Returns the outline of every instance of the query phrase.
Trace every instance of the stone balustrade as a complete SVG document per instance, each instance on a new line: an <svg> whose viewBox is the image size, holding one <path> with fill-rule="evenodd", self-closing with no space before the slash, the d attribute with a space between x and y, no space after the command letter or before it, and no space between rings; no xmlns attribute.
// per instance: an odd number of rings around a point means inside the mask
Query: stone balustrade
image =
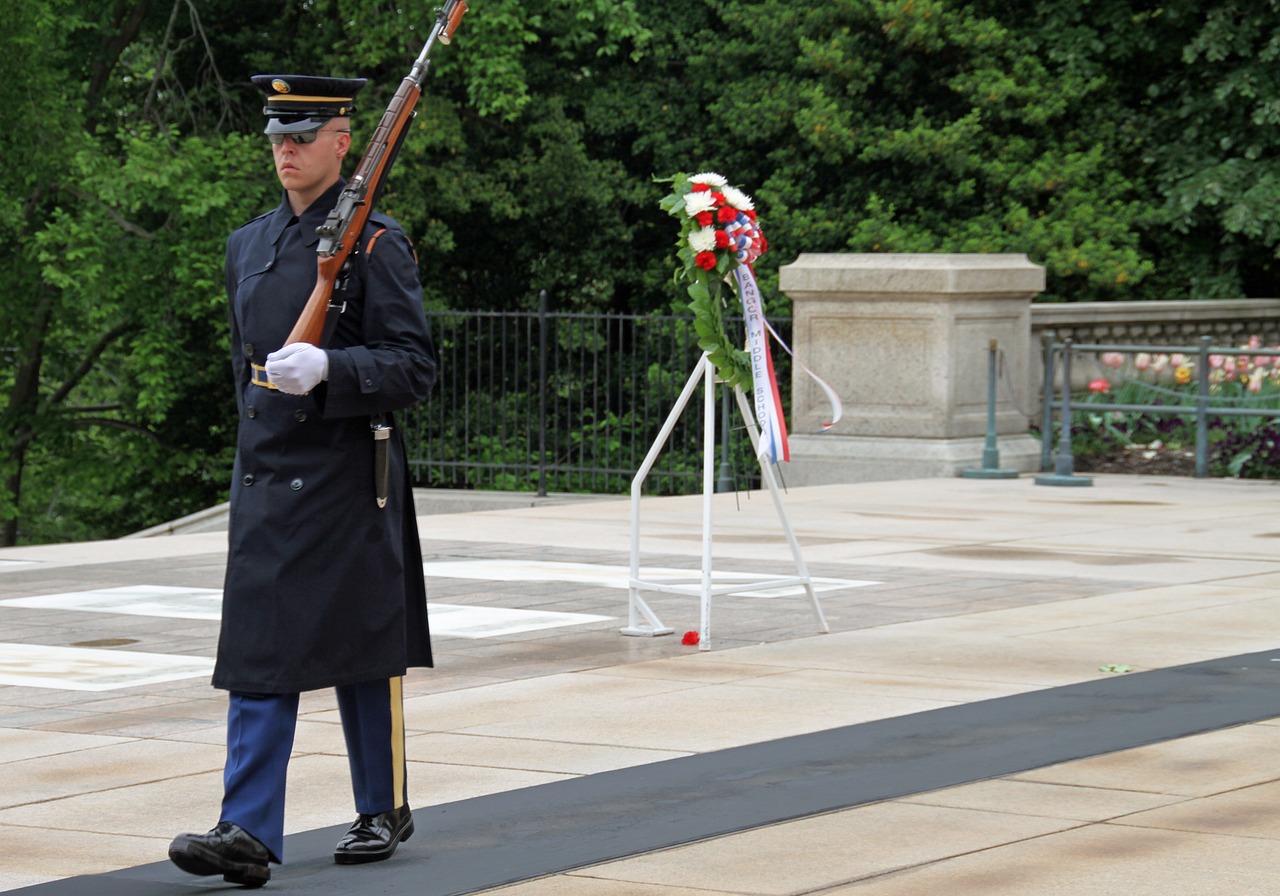
<svg viewBox="0 0 1280 896"><path fill-rule="evenodd" d="M826 433L816 434L830 413L825 394L797 364L792 371L791 456L785 479L795 485L951 476L981 465L987 414L989 351L994 339L1001 361L995 414L1001 467L1028 472L1039 470L1040 448L1028 427L1039 411L1042 371L1042 335L1088 344L1194 345L1206 334L1219 346L1239 346L1256 334L1267 345L1280 345L1280 299L1033 304L1044 287L1044 269L1019 254L804 254L780 269L780 288L793 302L793 348L798 358L831 385L844 401L843 421Z"/></svg>

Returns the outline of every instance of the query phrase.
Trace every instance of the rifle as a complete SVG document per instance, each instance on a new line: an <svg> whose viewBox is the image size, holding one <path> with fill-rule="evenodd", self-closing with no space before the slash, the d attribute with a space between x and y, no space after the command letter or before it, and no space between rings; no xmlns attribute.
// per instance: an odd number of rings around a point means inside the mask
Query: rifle
<svg viewBox="0 0 1280 896"><path fill-rule="evenodd" d="M336 285L345 275L345 268L361 234L416 112L414 107L421 95L421 87L429 65L428 55L436 41L448 45L468 6L465 0L447 0L437 12L436 21L420 54L393 97L369 143L355 174L340 195L337 204L317 231L319 236L316 284L285 344L301 342L322 345L326 338L326 323Z"/></svg>

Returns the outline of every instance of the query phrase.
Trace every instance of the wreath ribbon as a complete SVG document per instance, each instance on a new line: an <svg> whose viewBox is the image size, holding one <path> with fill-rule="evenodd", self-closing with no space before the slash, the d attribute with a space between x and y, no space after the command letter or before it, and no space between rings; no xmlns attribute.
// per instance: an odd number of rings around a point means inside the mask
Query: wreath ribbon
<svg viewBox="0 0 1280 896"><path fill-rule="evenodd" d="M842 400L832 387L824 380L816 374L797 357L794 352L766 319L765 325L773 338L792 359L794 363L816 383L828 399L831 410L831 420L820 424L819 434L824 433L836 424L842 418L843 410Z"/></svg>
<svg viewBox="0 0 1280 896"><path fill-rule="evenodd" d="M737 282L747 333L755 412L760 432L759 454L762 458L767 456L771 463L790 460L789 445L779 389L769 345L768 334L772 329L764 316L760 292L751 265L742 265L733 271Z"/></svg>

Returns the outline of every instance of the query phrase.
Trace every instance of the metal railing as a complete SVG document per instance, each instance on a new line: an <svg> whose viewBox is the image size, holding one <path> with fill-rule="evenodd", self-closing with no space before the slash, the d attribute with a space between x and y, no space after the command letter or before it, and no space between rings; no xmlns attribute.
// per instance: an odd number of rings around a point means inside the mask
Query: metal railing
<svg viewBox="0 0 1280 896"><path fill-rule="evenodd" d="M1203 336L1195 346L1158 346L1127 344L1078 344L1069 339L1059 343L1046 336L1044 340L1044 367L1041 432L1042 436L1041 467L1045 472L1056 468L1060 474L1070 475L1072 413L1079 411L1094 413L1129 412L1195 419L1194 465L1196 477L1208 477L1208 435L1213 418L1233 417L1280 418L1280 409L1250 406L1245 401L1212 396L1210 380L1214 357L1280 357L1280 349L1269 348L1214 347L1210 343L1211 337ZM1092 354L1099 355L1108 351L1127 355L1140 353L1170 355L1179 354L1195 359L1195 394L1163 388L1159 393L1169 402L1157 404L1124 403L1097 401L1073 404L1071 397L1071 360L1074 355ZM1057 462L1052 460L1053 438L1053 414L1059 412L1058 445L1059 453ZM1061 368L1061 398L1055 398L1055 372Z"/></svg>
<svg viewBox="0 0 1280 896"><path fill-rule="evenodd" d="M550 312L544 295L536 312L428 312L441 360L440 379L431 397L401 419L415 485L432 487L495 490L624 494L701 354L690 316ZM655 494L683 494L699 490L703 446L700 420L692 419L678 423L645 488ZM740 419L732 427L723 416L719 441L723 465L738 471L732 487L755 487L759 476ZM774 359L782 383L789 375L788 356L778 351ZM789 335L790 319L773 319L773 324L785 340ZM741 321L726 320L726 327L742 327Z"/></svg>

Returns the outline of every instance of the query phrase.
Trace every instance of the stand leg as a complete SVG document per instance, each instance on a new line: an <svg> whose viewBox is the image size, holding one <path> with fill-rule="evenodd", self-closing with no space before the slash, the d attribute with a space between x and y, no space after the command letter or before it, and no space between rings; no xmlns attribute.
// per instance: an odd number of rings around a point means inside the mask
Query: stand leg
<svg viewBox="0 0 1280 896"><path fill-rule="evenodd" d="M715 378L710 368L710 361L704 361L708 368L704 380L704 413L703 502L702 562L701 575L701 622L699 640L699 651L710 650L710 621L712 578L712 545L713 541L712 522L714 486L715 410Z"/></svg>
<svg viewBox="0 0 1280 896"><path fill-rule="evenodd" d="M689 401L699 381L706 377L709 383L714 378L708 374L709 363L705 352L695 366L672 410L668 415L658 436L655 440L631 483L631 542L628 625L620 631L625 635L642 636L654 636L670 634L675 630L663 625L639 594L639 545L640 491L643 483ZM639 616L644 616L647 625L640 625Z"/></svg>
<svg viewBox="0 0 1280 896"><path fill-rule="evenodd" d="M753 448L760 466L763 478L769 490L788 542L798 574L804 579L804 588L822 633L829 633L830 629L813 587L810 576L779 491L772 465L760 458L759 451L759 432L744 393L739 387L735 391L738 407L743 416Z"/></svg>

